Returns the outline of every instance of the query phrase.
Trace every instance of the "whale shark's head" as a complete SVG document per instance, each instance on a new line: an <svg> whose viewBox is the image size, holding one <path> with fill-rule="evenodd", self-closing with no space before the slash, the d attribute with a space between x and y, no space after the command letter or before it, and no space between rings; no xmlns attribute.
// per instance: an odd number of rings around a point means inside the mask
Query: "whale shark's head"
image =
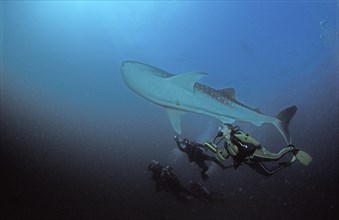
<svg viewBox="0 0 339 220"><path fill-rule="evenodd" d="M131 89L135 92L141 95L142 95L153 86L156 84L157 80L171 76L173 74L170 74L165 71L155 67L138 62L132 61L124 61L121 65L121 72L122 78L125 84Z"/></svg>
<svg viewBox="0 0 339 220"><path fill-rule="evenodd" d="M135 80L136 82L137 78L142 77L143 74L141 73L140 72L134 62L130 61L123 61L121 65L121 75L124 82L130 89L134 90L135 84Z"/></svg>

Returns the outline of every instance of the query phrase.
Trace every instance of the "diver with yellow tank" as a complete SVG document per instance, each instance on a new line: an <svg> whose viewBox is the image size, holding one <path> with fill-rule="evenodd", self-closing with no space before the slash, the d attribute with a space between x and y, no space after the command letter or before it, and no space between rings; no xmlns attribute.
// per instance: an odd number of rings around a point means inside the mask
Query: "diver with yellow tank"
<svg viewBox="0 0 339 220"><path fill-rule="evenodd" d="M266 176L269 176L286 167L292 164L296 159L306 166L310 163L312 159L310 155L303 151L294 147L294 145L289 145L277 153L273 153L269 151L265 148L256 140L252 137L242 131L238 126L234 126L230 124L225 123L221 127L218 133L213 142L206 142L205 144L209 150L216 154L221 161L225 161L230 155L233 159L232 167L236 168L243 163L247 164L258 172ZM273 167L269 167L265 166L263 162L274 161L279 161L286 153L291 153L292 157L291 161L285 162L280 162L277 166ZM223 140L225 140L222 148L219 150L217 145ZM216 143L215 142L217 138L221 139Z"/></svg>

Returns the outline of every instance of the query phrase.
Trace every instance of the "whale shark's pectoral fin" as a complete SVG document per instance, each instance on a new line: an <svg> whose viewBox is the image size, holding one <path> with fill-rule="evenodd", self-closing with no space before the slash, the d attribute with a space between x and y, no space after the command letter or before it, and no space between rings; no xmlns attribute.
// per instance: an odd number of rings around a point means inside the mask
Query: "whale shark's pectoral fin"
<svg viewBox="0 0 339 220"><path fill-rule="evenodd" d="M171 124L177 134L181 134L181 118L186 112L184 111L173 109L166 108Z"/></svg>
<svg viewBox="0 0 339 220"><path fill-rule="evenodd" d="M165 80L169 82L177 85L181 87L190 91L194 91L194 86L197 81L202 77L206 75L207 75L207 73L199 72L191 72L187 73L176 75L170 77L165 79Z"/></svg>

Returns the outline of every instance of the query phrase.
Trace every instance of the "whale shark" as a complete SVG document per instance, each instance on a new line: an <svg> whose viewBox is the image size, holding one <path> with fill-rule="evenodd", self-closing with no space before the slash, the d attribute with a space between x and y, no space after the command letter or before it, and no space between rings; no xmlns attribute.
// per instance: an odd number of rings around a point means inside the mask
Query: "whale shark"
<svg viewBox="0 0 339 220"><path fill-rule="evenodd" d="M251 108L240 102L235 97L235 90L231 88L215 89L198 82L202 77L207 75L207 73L201 72L191 72L180 74L171 74L159 68L139 62L133 61L124 61L121 65L121 75L124 83L133 91L147 100L155 104L162 106L167 112L169 119L174 130L177 134L181 134L181 119L183 115L189 112L210 116L224 123L247 122L259 126L265 123L273 124L282 135L287 144L291 144L291 138L288 127L290 122L297 110L297 106L293 105L283 110L275 117L263 114L259 109Z"/></svg>

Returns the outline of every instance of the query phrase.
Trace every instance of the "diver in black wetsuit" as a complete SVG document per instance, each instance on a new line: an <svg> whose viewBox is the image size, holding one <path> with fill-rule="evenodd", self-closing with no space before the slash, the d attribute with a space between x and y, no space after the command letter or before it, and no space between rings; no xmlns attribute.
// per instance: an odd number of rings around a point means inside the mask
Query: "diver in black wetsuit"
<svg viewBox="0 0 339 220"><path fill-rule="evenodd" d="M157 192L164 191L170 192L180 201L185 202L185 203L190 201L191 192L184 187L180 182L176 175L172 172L173 169L168 165L164 167L158 162L154 160L149 164L148 168L152 173L152 178L156 183L156 190Z"/></svg>
<svg viewBox="0 0 339 220"><path fill-rule="evenodd" d="M210 156L204 153L202 149L200 148L205 148L205 145L200 144L192 142L189 142L186 138L181 141L180 143L178 136L175 136L174 138L180 151L181 151L187 154L190 161L190 162L194 162L198 165L201 170L201 176L203 180L207 180L208 176L205 172L209 169L205 161L212 161L217 164L223 169L227 168L214 156Z"/></svg>

